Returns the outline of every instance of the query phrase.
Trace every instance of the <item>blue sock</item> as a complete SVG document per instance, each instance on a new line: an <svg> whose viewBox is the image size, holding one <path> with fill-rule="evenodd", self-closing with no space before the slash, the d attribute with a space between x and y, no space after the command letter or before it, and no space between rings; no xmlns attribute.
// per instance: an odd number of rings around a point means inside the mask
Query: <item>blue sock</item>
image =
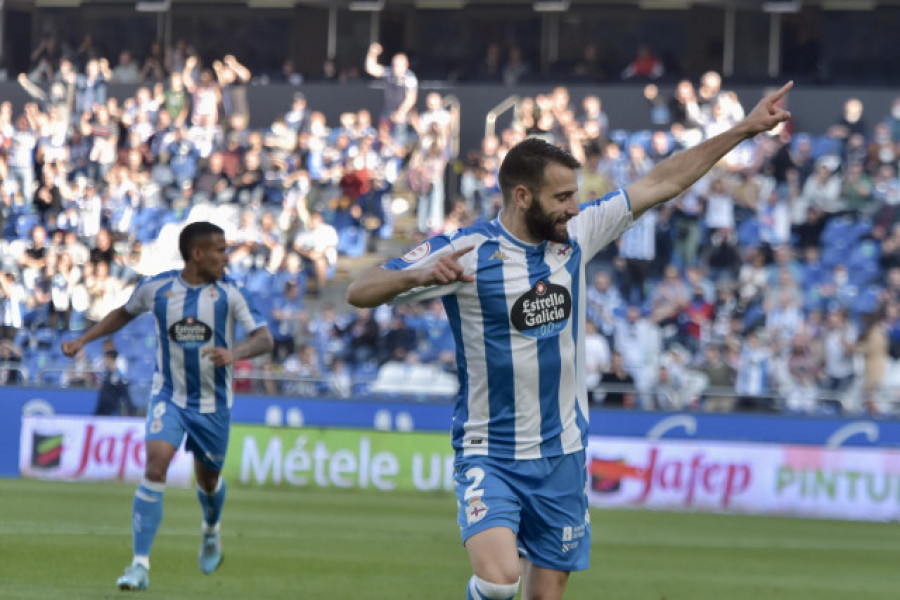
<svg viewBox="0 0 900 600"><path fill-rule="evenodd" d="M155 536L163 515L163 494L165 487L164 483L152 482L144 478L135 493L133 505L133 549L135 557L140 557L148 559Z"/></svg>
<svg viewBox="0 0 900 600"><path fill-rule="evenodd" d="M220 519L226 495L226 486L223 478L220 477L216 488L210 495L198 487L197 492L197 496L203 512L203 520L205 528L211 529L217 525Z"/></svg>

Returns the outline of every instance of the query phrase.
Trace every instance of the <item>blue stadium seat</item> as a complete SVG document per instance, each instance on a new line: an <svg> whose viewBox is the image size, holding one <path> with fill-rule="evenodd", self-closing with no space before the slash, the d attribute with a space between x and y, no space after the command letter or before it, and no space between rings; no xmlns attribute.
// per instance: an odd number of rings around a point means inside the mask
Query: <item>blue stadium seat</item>
<svg viewBox="0 0 900 600"><path fill-rule="evenodd" d="M25 239L29 237L31 231L36 225L40 223L40 219L38 215L34 214L24 214L17 217L16 222L16 234L21 239Z"/></svg>
<svg viewBox="0 0 900 600"><path fill-rule="evenodd" d="M367 244L367 233L362 227L349 227L341 230L339 233L337 248L338 253L353 258L360 257L365 253Z"/></svg>
<svg viewBox="0 0 900 600"><path fill-rule="evenodd" d="M623 129L614 129L610 131L609 137L611 141L615 143L622 149L626 149L627 145L630 135L628 131Z"/></svg>
<svg viewBox="0 0 900 600"><path fill-rule="evenodd" d="M639 145L643 147L645 151L649 152L653 133L649 130L638 130L631 134L628 139L628 146L635 145Z"/></svg>
<svg viewBox="0 0 900 600"><path fill-rule="evenodd" d="M839 141L824 134L814 137L812 148L812 156L817 159L823 156L830 155L835 155L839 156L841 152L841 145Z"/></svg>
<svg viewBox="0 0 900 600"><path fill-rule="evenodd" d="M756 218L752 218L741 222L737 227L736 233L739 245L744 248L758 246L760 243L760 239L759 224Z"/></svg>

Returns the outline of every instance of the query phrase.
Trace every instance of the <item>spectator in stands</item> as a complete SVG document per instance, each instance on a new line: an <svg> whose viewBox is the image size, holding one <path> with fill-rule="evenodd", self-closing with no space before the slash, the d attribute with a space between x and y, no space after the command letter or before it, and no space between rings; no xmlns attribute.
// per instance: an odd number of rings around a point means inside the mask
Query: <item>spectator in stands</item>
<svg viewBox="0 0 900 600"><path fill-rule="evenodd" d="M16 277L16 272L11 265L4 265L0 273L0 341L13 341L23 326L23 313L26 296L26 291Z"/></svg>
<svg viewBox="0 0 900 600"><path fill-rule="evenodd" d="M854 379L853 358L858 340L857 329L849 320L846 310L839 308L834 308L828 311L825 334L823 339L824 349L824 388L837 394L845 392L850 386Z"/></svg>
<svg viewBox="0 0 900 600"><path fill-rule="evenodd" d="M159 40L152 40L148 54L144 58L139 75L139 82L145 82L160 83L165 81L167 76L167 72L163 47Z"/></svg>
<svg viewBox="0 0 900 600"><path fill-rule="evenodd" d="M624 309L625 304L619 289L613 283L609 272L605 270L598 270L594 275L591 286L586 293L587 300L586 307L587 319L593 323L599 332L608 337L612 338L615 327L616 314L620 309Z"/></svg>
<svg viewBox="0 0 900 600"><path fill-rule="evenodd" d="M704 390L704 394L701 401L702 410L709 412L720 412L727 413L733 411L737 400L733 392L736 378L736 370L723 360L721 347L716 344L708 344L704 350L704 358L697 370L707 377L707 386Z"/></svg>
<svg viewBox="0 0 900 600"><path fill-rule="evenodd" d="M354 315L348 323L334 326L343 341L343 350L341 358L350 366L357 367L373 361L377 361L380 354L381 333L379 325L374 318L372 310L367 308L356 308Z"/></svg>
<svg viewBox="0 0 900 600"><path fill-rule="evenodd" d="M614 349L621 354L624 366L634 380L639 394L638 403L641 408L648 408L643 393L649 391L653 384L662 350L662 338L660 330L651 320L643 316L639 305L630 305L627 309L625 318L620 318L617 322L614 337Z"/></svg>
<svg viewBox="0 0 900 600"><path fill-rule="evenodd" d="M24 112L15 118L15 126L7 143L8 147L6 152L8 171L8 178L17 184L15 188L17 196L25 202L31 199L34 189L35 175L33 154L37 144L37 117L38 109L36 104L27 103L24 108Z"/></svg>
<svg viewBox="0 0 900 600"><path fill-rule="evenodd" d="M233 54L226 54L222 60L213 62L213 68L220 92L224 113L228 119L235 115L239 115L248 121L250 117L250 109L247 94L247 87L252 77L252 73L246 66L239 62Z"/></svg>
<svg viewBox="0 0 900 600"><path fill-rule="evenodd" d="M589 398L592 404L601 404L605 407L632 408L636 406L635 395L633 388L635 381L625 367L621 353L614 350L611 354L610 369L601 376L598 388L593 391L589 389ZM609 384L609 390L604 388L604 384Z"/></svg>
<svg viewBox="0 0 900 600"><path fill-rule="evenodd" d="M405 311L396 306L388 328L383 334L382 339L380 364L391 361L406 362L408 356L416 351L417 343L417 332L409 326L405 315Z"/></svg>
<svg viewBox="0 0 900 600"><path fill-rule="evenodd" d="M98 107L107 104L107 84L111 76L106 59L97 58L88 60L83 74L79 74L76 83L75 110L76 114L83 114L93 112Z"/></svg>
<svg viewBox="0 0 900 600"><path fill-rule="evenodd" d="M124 49L119 53L117 65L112 70L112 76L111 80L113 83L128 84L135 84L139 82L141 78L140 69L130 50Z"/></svg>
<svg viewBox="0 0 900 600"><path fill-rule="evenodd" d="M760 336L760 330L754 328L746 332L744 340L741 344L735 389L740 396L736 407L738 410L755 411L761 410L766 411L775 409L771 391L772 379L771 351Z"/></svg>
<svg viewBox="0 0 900 600"><path fill-rule="evenodd" d="M624 69L621 74L622 79L642 78L657 79L663 75L665 71L664 65L661 59L654 54L649 45L645 44L641 44L638 48L635 56Z"/></svg>
<svg viewBox="0 0 900 600"><path fill-rule="evenodd" d="M591 82L604 81L608 79L608 69L606 64L596 43L589 43L583 46L581 58L573 65L571 73L572 78L576 81L582 82Z"/></svg>
<svg viewBox="0 0 900 600"><path fill-rule="evenodd" d="M865 135L868 130L867 124L863 119L864 106L861 100L857 98L849 98L844 103L841 117L832 125L826 130L826 135L839 143L839 155L843 155L846 144L852 134L858 134Z"/></svg>
<svg viewBox="0 0 900 600"><path fill-rule="evenodd" d="M383 52L382 46L377 43L372 43L368 50L365 63L365 72L373 78L384 80L384 100L380 120L387 120L392 123L393 131L393 136L399 139L406 139L410 111L414 108L418 93L418 81L414 73L410 70L408 57L403 53L396 53L392 59L390 70L378 63L378 58Z"/></svg>
<svg viewBox="0 0 900 600"><path fill-rule="evenodd" d="M20 369L22 358L22 350L10 339L0 337L0 386L5 385L20 385L24 383L26 379ZM0 305L2 305L2 300L0 300ZM2 331L2 326L0 326L0 331Z"/></svg>
<svg viewBox="0 0 900 600"><path fill-rule="evenodd" d="M101 382L94 414L102 416L128 416L137 414L131 398L125 373L118 370L116 362L119 353L115 349L104 351L103 370L101 374Z"/></svg>
<svg viewBox="0 0 900 600"><path fill-rule="evenodd" d="M863 315L858 344L859 352L864 360L863 375L863 400L866 411L870 414L875 415L885 412L881 396L884 389L889 361L889 340L884 312L882 308L877 312Z"/></svg>
<svg viewBox="0 0 900 600"><path fill-rule="evenodd" d="M502 78L503 67L502 46L496 42L491 42L486 46L483 58L475 68L471 79L481 82L500 82Z"/></svg>
<svg viewBox="0 0 900 600"><path fill-rule="evenodd" d="M621 286L625 300L629 302L643 302L647 296L648 282L653 274L654 262L656 258L656 237L655 233L659 210L655 208L648 211L629 229L621 236L619 243L619 261L615 264L622 277Z"/></svg>
<svg viewBox="0 0 900 600"><path fill-rule="evenodd" d="M521 47L514 43L508 50L506 61L502 69L502 80L505 85L511 86L519 83L530 75L532 70L531 66L524 57Z"/></svg>
<svg viewBox="0 0 900 600"><path fill-rule="evenodd" d="M797 331L793 336L789 345L786 363L787 373L787 380L783 391L785 398L785 409L791 413L812 414L817 413L819 391L817 385L821 370L821 360L817 353L816 344L806 333Z"/></svg>
<svg viewBox="0 0 900 600"><path fill-rule="evenodd" d="M271 314L274 345L271 358L276 362L283 362L287 356L295 353L295 341L300 333L300 329L307 320L307 315L304 309L304 302L298 285L295 281L287 280L283 287L283 295L275 295Z"/></svg>
<svg viewBox="0 0 900 600"><path fill-rule="evenodd" d="M611 370L611 349L607 337L600 333L592 321L587 320L585 330L585 357L586 385L590 395L600 383L604 374Z"/></svg>
<svg viewBox="0 0 900 600"><path fill-rule="evenodd" d="M185 88L191 96L191 109L190 124L195 125L206 122L216 125L219 121L219 106L222 101L222 93L212 71L207 68L200 68L199 58L195 55L190 55L186 60L182 76ZM199 76L194 74L199 71Z"/></svg>
<svg viewBox="0 0 900 600"><path fill-rule="evenodd" d="M55 76L63 55L62 48L56 35L46 32L42 35L38 44L30 54L30 59L32 67L29 77L32 81L51 81Z"/></svg>
<svg viewBox="0 0 900 600"><path fill-rule="evenodd" d="M338 238L337 233L333 226L325 222L322 213L318 211L311 211L308 228L297 235L293 242L293 248L304 260L315 279L316 287L310 290L316 295L323 291L329 279L333 277L337 261L337 250Z"/></svg>
<svg viewBox="0 0 900 600"><path fill-rule="evenodd" d="M39 183L33 197L33 205L35 209L40 216L42 222L46 225L52 220L55 221L62 211L62 191L57 184L57 178L53 168L48 166L42 170Z"/></svg>
<svg viewBox="0 0 900 600"><path fill-rule="evenodd" d="M654 323L664 329L668 327L674 330L666 337L672 337L675 333L680 315L691 299L691 291L681 277L677 267L673 264L669 264L664 267L662 280L655 286L650 296L651 309L650 318Z"/></svg>

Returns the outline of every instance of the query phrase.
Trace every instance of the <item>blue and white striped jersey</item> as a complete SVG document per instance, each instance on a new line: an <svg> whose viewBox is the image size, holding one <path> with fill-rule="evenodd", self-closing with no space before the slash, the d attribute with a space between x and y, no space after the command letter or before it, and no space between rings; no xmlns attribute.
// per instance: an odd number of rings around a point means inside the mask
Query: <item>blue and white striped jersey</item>
<svg viewBox="0 0 900 600"><path fill-rule="evenodd" d="M211 413L230 408L232 404L232 366L216 367L211 360L199 356L203 347L233 347L236 323L240 323L245 332L252 332L266 325L266 321L251 305L243 290L227 275L216 282L195 286L190 285L182 279L177 269L141 279L124 308L133 316L151 310L156 323L158 346L152 386L152 399L164 398L183 408L195 409L202 413Z"/></svg>
<svg viewBox="0 0 900 600"><path fill-rule="evenodd" d="M385 264L391 270L427 268L445 254L470 246L475 248L459 259L466 272L475 276L475 281L418 288L397 296L395 302L442 297L455 340L460 387L454 412L452 432L453 448L464 455L483 455L512 459L536 459L581 451L586 442L588 412L582 327L585 317L585 263L632 224L630 203L624 189L580 206L580 213L568 222L569 242L529 244L515 238L496 220L431 238L408 253Z"/></svg>

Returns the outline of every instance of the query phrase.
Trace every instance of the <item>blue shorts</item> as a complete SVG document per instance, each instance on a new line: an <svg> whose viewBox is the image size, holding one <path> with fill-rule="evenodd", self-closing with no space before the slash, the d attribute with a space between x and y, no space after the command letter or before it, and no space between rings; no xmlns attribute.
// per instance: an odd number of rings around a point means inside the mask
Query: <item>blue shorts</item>
<svg viewBox="0 0 900 600"><path fill-rule="evenodd" d="M201 413L196 410L182 408L166 399L152 399L147 415L145 440L160 440L168 442L176 448L180 447L182 441L187 434L185 447L197 459L213 470L221 472L228 447L230 428L230 411L220 411L213 413Z"/></svg>
<svg viewBox="0 0 900 600"><path fill-rule="evenodd" d="M454 482L458 506L458 521L463 542L476 533L492 527L507 527L515 532L520 555L539 567L563 571L584 570L588 568L591 540L590 520L587 497L585 451L556 457L531 460L496 459L483 456L457 457L454 472Z"/></svg>

